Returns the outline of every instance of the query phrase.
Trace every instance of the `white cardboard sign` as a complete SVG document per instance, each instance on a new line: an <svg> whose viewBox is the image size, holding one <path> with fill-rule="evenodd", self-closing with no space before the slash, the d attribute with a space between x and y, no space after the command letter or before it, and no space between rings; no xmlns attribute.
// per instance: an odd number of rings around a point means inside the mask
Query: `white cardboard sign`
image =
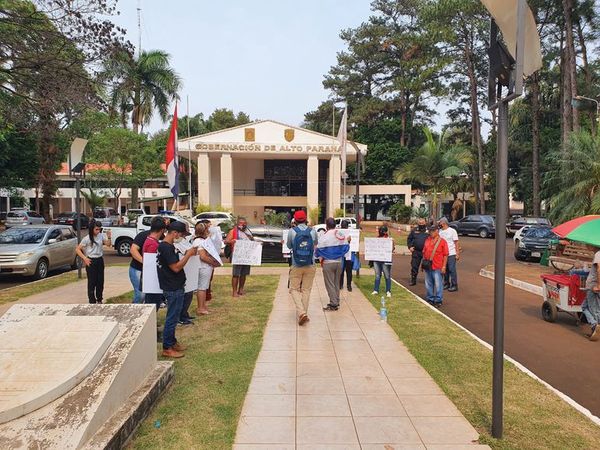
<svg viewBox="0 0 600 450"><path fill-rule="evenodd" d="M192 292L198 290L198 283L200 263L199 257L193 255L187 262L184 267L184 271L186 276L185 292Z"/></svg>
<svg viewBox="0 0 600 450"><path fill-rule="evenodd" d="M355 252L359 252L360 240L360 230L358 229L339 229L340 232L345 236L349 236L351 237L350 246L350 251Z"/></svg>
<svg viewBox="0 0 600 450"><path fill-rule="evenodd" d="M393 238L367 238L364 240L365 244L365 258L367 261L371 261L392 262L393 242Z"/></svg>
<svg viewBox="0 0 600 450"><path fill-rule="evenodd" d="M291 253L291 249L287 246L287 242L289 231L289 229L285 229L284 231L283 229L282 241L283 239L282 247L282 251L283 255L285 255L289 256Z"/></svg>
<svg viewBox="0 0 600 450"><path fill-rule="evenodd" d="M143 253L142 289L143 293L158 293L162 294L163 292L159 285L157 263L157 253Z"/></svg>
<svg viewBox="0 0 600 450"><path fill-rule="evenodd" d="M260 266L262 259L262 246L260 242L248 240L236 240L232 257L232 264L237 265L243 265Z"/></svg>

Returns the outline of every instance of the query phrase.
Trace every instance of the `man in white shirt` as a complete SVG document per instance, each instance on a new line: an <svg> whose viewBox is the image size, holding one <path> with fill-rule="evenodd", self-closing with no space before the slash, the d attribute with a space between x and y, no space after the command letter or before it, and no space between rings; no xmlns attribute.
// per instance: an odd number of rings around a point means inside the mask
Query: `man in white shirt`
<svg viewBox="0 0 600 450"><path fill-rule="evenodd" d="M457 231L449 226L448 221L445 217L442 217L439 222L440 228L439 234L448 244L449 253L446 270L444 277L444 289L446 289L450 292L458 291L457 274L456 264L460 257L460 246Z"/></svg>

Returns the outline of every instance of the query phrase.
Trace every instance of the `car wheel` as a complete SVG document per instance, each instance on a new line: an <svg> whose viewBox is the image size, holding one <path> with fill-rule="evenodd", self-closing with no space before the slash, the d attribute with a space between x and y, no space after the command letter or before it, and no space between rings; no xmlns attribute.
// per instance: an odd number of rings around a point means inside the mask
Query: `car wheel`
<svg viewBox="0 0 600 450"><path fill-rule="evenodd" d="M130 256L131 246L133 242L132 240L128 238L123 238L125 239L120 239L116 244L116 249L119 256Z"/></svg>
<svg viewBox="0 0 600 450"><path fill-rule="evenodd" d="M38 262L36 268L36 270L34 274L34 279L39 280L46 278L48 274L49 264L47 259L45 258L41 258Z"/></svg>
<svg viewBox="0 0 600 450"><path fill-rule="evenodd" d="M556 305L548 301L544 301L542 307L542 316L545 321L551 322L555 322L557 318L558 312Z"/></svg>
<svg viewBox="0 0 600 450"><path fill-rule="evenodd" d="M481 228L478 232L479 237L486 239L489 235L489 233L487 229L483 228Z"/></svg>

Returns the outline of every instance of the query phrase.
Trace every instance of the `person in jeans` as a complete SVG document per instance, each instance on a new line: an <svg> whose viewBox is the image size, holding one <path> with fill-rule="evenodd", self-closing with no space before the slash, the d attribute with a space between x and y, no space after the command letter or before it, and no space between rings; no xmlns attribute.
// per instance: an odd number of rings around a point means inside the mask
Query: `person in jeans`
<svg viewBox="0 0 600 450"><path fill-rule="evenodd" d="M183 269L189 259L197 254L197 248L191 247L180 260L174 244L190 233L183 222L175 221L168 226L168 231L163 241L159 243L157 254L157 263L159 284L167 301L167 311L163 334L163 350L162 355L166 357L178 358L183 357L186 347L178 342L175 335L176 328L184 302L186 277Z"/></svg>
<svg viewBox="0 0 600 450"><path fill-rule="evenodd" d="M197 248L197 253L200 260L198 282L196 294L197 298L197 314L198 316L211 314L206 305L207 296L207 292L209 288L213 273L214 267L219 267L221 264L210 254L216 254L217 252L210 237L210 226L204 223L200 222L195 225L195 237L191 244Z"/></svg>
<svg viewBox="0 0 600 450"><path fill-rule="evenodd" d="M322 268L325 285L329 299L328 305L323 308L326 311L337 311L340 303L340 290L339 281L342 274L342 262L349 251L349 246L348 241L350 237L347 238L343 233L336 229L335 218L329 217L325 222L327 232L322 236L318 243L316 256L320 259Z"/></svg>
<svg viewBox="0 0 600 450"><path fill-rule="evenodd" d="M250 273L250 265L232 265L232 297L244 296L244 289L246 278ZM251 232L247 228L247 222L245 218L241 217L237 221L237 226L232 229L228 234L224 244L231 245L231 252L232 256L235 246L235 242L238 240L255 240Z"/></svg>
<svg viewBox="0 0 600 450"><path fill-rule="evenodd" d="M145 230L136 235L130 247L131 260L129 270L129 278L134 291L133 302L135 304L144 303L144 294L141 289L141 282L143 263L142 248L150 232L149 230Z"/></svg>
<svg viewBox="0 0 600 450"><path fill-rule="evenodd" d="M352 292L352 287L351 285L353 276L352 272L353 268L353 264L356 253L349 250L346 254L342 261L342 270L340 276L340 290L343 289L344 283L344 275L346 275L346 283L348 292ZM341 229L349 229L349 220L342 220L341 225Z"/></svg>
<svg viewBox="0 0 600 450"><path fill-rule="evenodd" d="M586 318L587 322L591 328L591 333L586 336L592 341L597 341L600 334L597 330L597 326L600 319L600 251L597 251L594 256L592 264L592 267L586 280L587 295L582 307L582 311Z"/></svg>
<svg viewBox="0 0 600 450"><path fill-rule="evenodd" d="M382 274L384 275L386 286L386 295L389 299L391 296L391 269L392 261L373 261L373 265L375 272L375 276L374 289L371 295L379 295L380 283ZM388 229L386 225L379 227L378 232L378 238L389 238ZM395 247L394 244L392 248L392 254Z"/></svg>
<svg viewBox="0 0 600 450"><path fill-rule="evenodd" d="M318 243L318 239L316 231L307 225L307 217L305 211L299 210L294 213L294 219L297 225L288 231L287 245L292 251L292 263L289 274L289 292L295 304L298 318L298 324L302 327L309 319L307 313L309 301L316 270L314 264L314 251L315 247Z"/></svg>
<svg viewBox="0 0 600 450"><path fill-rule="evenodd" d="M413 286L416 285L417 277L421 264L423 247L426 239L428 238L427 226L425 218L419 218L416 226L410 233L407 239L407 245L411 254L411 276L409 285Z"/></svg>
<svg viewBox="0 0 600 450"><path fill-rule="evenodd" d="M88 233L82 240L76 249L76 252L83 262L85 266L87 278L87 291L89 304L102 303L103 299L104 279L104 274L103 245L110 245L110 240L102 231L102 224L97 221L92 221L89 226Z"/></svg>
<svg viewBox="0 0 600 450"><path fill-rule="evenodd" d="M456 263L460 260L460 245L457 231L449 226L448 221L445 217L442 217L439 222L440 228L439 234L447 243L449 252L446 270L444 277L444 289L446 289L450 292L458 291L457 272L457 267Z"/></svg>
<svg viewBox="0 0 600 450"><path fill-rule="evenodd" d="M425 274L425 283L427 294L427 301L431 304L437 307L441 306L443 302L443 275L445 275L448 256L448 247L447 243L439 234L439 230L437 225L433 225L428 228L429 236L425 242L423 253L422 267Z"/></svg>
<svg viewBox="0 0 600 450"><path fill-rule="evenodd" d="M156 254L161 240L167 227L164 221L161 217L154 217L151 223L149 232L142 248L142 256L147 253L150 254ZM146 293L144 297L144 303L156 305L157 312L164 299L163 293Z"/></svg>

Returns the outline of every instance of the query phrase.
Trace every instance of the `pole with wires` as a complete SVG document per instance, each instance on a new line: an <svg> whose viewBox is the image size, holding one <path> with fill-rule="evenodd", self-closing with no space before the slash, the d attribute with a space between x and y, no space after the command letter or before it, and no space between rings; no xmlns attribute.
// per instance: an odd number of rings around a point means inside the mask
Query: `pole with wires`
<svg viewBox="0 0 600 450"><path fill-rule="evenodd" d="M188 155L188 175L189 197L189 208L191 211L192 215L194 214L193 207L192 181L192 163L190 141L190 134L189 101L189 95L186 96L187 108L186 116L187 120L187 135L188 141L187 139Z"/></svg>

